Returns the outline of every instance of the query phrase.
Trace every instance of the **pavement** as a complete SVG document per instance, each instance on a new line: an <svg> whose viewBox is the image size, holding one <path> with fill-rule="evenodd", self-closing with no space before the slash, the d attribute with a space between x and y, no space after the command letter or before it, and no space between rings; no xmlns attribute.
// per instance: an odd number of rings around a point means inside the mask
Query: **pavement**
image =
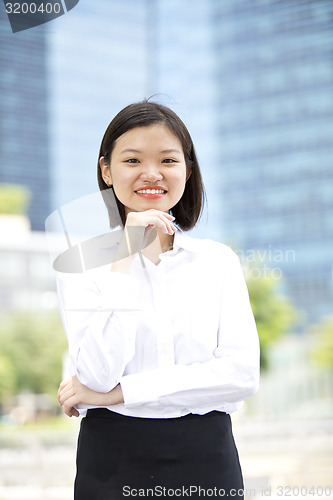
<svg viewBox="0 0 333 500"><path fill-rule="evenodd" d="M290 497L309 500L318 499L322 500L333 499L333 419L311 420L291 420L287 421L277 420L250 420L238 418L233 420L233 428L242 466L245 486L245 499L256 500L269 497L273 500L290 500ZM73 481L75 473L75 452L79 421L74 419L72 428L61 430L44 427L39 430L0 431L0 500L73 500Z"/></svg>

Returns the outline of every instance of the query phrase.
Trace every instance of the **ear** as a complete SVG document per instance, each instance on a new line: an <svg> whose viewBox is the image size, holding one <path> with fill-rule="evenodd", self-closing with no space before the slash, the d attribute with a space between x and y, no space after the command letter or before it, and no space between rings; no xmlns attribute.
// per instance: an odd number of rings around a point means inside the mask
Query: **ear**
<svg viewBox="0 0 333 500"><path fill-rule="evenodd" d="M112 184L112 180L110 167L104 157L101 157L99 160L99 165L101 170L101 174L104 181L108 186L111 186Z"/></svg>
<svg viewBox="0 0 333 500"><path fill-rule="evenodd" d="M191 175L192 173L192 168L187 166L186 169L186 183L187 181Z"/></svg>

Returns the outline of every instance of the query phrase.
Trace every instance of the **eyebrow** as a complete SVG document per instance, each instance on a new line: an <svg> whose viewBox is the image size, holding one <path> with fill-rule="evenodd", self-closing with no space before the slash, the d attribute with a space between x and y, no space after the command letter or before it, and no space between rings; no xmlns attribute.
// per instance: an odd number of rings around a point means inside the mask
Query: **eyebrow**
<svg viewBox="0 0 333 500"><path fill-rule="evenodd" d="M121 153L129 153L127 152L136 153L142 153L142 151L135 149L131 148L127 148L123 150L122 149ZM164 154L168 153L172 153L173 152L181 154L181 152L177 149L176 149L170 148L172 149L167 149L160 152L160 153Z"/></svg>
<svg viewBox="0 0 333 500"><path fill-rule="evenodd" d="M127 148L123 150L122 149L121 153L132 152L136 153L140 153L141 151L135 149L129 148Z"/></svg>
<svg viewBox="0 0 333 500"><path fill-rule="evenodd" d="M163 153L170 153L175 152L181 154L181 153L178 149L174 149L170 148L172 149L167 149L160 152Z"/></svg>

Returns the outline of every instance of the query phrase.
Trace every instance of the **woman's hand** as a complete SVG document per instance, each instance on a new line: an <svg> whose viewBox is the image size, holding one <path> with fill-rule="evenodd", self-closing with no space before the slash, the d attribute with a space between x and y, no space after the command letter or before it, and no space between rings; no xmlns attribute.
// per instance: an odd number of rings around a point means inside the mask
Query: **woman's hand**
<svg viewBox="0 0 333 500"><path fill-rule="evenodd" d="M107 393L102 393L94 391L82 384L76 376L74 376L61 382L58 392L58 397L59 405L63 406L65 414L70 417L74 416L79 417L79 412L75 409L75 405L82 404L86 404L100 406L108 406L121 403L123 402L123 396L120 384L119 384L113 389Z"/></svg>
<svg viewBox="0 0 333 500"><path fill-rule="evenodd" d="M132 260L135 255L140 252L154 241L158 234L150 234L154 228L158 231L171 236L177 231L177 227L172 222L176 219L168 213L154 209L150 209L142 212L132 212L128 213L124 229L124 233L121 240L111 268L112 271L118 271L126 273L130 273ZM161 248L157 247L156 254L161 253Z"/></svg>
<svg viewBox="0 0 333 500"><path fill-rule="evenodd" d="M153 229L159 230L163 233L172 236L177 230L173 223L176 218L168 213L154 209L141 212L130 212L127 216L126 223L124 229L124 237L126 244L128 255L133 255L141 251L149 244L153 241L156 236L156 232L152 240L148 242L149 237Z"/></svg>
<svg viewBox="0 0 333 500"><path fill-rule="evenodd" d="M160 229L163 233L167 234L172 235L176 232L177 228L172 223L176 218L168 213L158 210L154 209L150 209L142 212L129 212L126 219L125 229L128 229L130 227L141 227L145 229L150 228L156 228Z"/></svg>

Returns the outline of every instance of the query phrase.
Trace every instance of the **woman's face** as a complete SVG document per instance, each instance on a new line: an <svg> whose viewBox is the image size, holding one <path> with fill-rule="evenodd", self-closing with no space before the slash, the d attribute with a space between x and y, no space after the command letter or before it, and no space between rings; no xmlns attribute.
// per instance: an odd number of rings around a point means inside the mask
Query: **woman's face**
<svg viewBox="0 0 333 500"><path fill-rule="evenodd" d="M131 211L144 211L152 208L167 212L178 203L183 194L186 182L191 173L191 169L186 166L183 150L180 140L174 135L166 125L160 124L156 124L148 126L135 128L125 133L116 140L111 156L110 166L106 165L100 159L100 163L103 179L108 185L112 184L117 197L124 206L126 215Z"/></svg>

